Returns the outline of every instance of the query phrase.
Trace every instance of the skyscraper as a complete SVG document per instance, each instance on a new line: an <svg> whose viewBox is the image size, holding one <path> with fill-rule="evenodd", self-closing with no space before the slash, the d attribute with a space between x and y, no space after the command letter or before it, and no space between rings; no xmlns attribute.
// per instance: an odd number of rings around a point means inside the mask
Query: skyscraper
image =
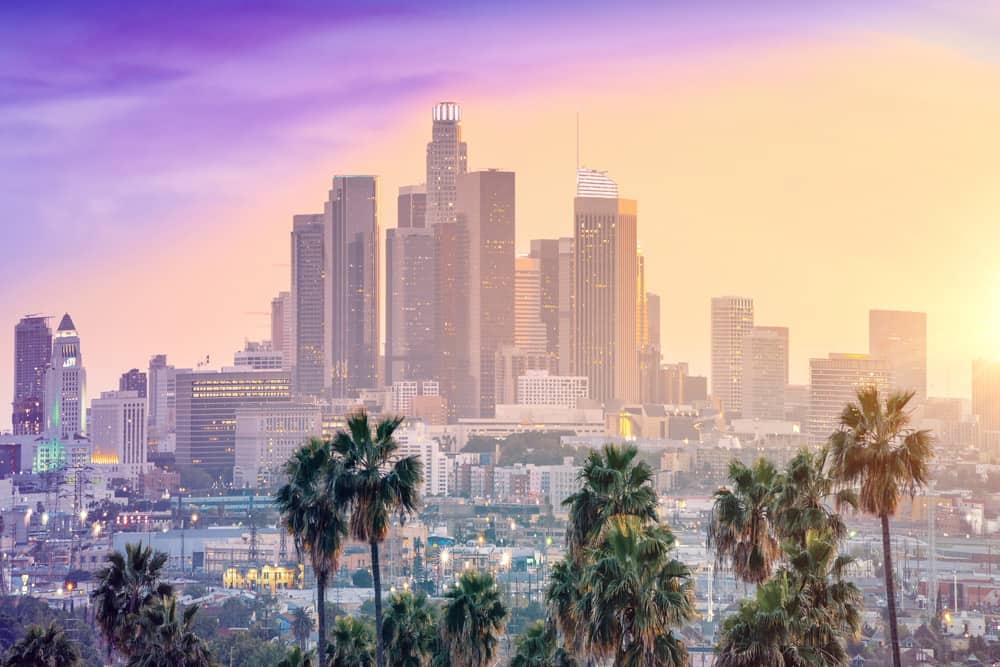
<svg viewBox="0 0 1000 667"><path fill-rule="evenodd" d="M837 427L840 414L848 403L856 401L857 389L867 386L874 386L882 393L892 385L893 377L887 362L862 354L830 354L826 359L816 358L810 360L810 401L807 433L809 445L822 445Z"/></svg>
<svg viewBox="0 0 1000 667"><path fill-rule="evenodd" d="M905 391L913 390L916 394L911 407L927 398L926 378L927 374L927 328L926 314L921 312L881 310L871 310L869 314L869 353L873 358L886 360L893 371L897 389Z"/></svg>
<svg viewBox="0 0 1000 667"><path fill-rule="evenodd" d="M447 402L449 419L475 416L478 411L478 401L473 389L473 379L470 362L470 319L469 298L471 286L468 281L469 247L466 226L457 222L436 224L433 228L435 260L434 266L435 320L433 340L435 349L435 375L440 384L440 392Z"/></svg>
<svg viewBox="0 0 1000 667"><path fill-rule="evenodd" d="M14 329L14 393L12 405L12 426L14 435L39 434L45 425L44 402L45 373L52 354L52 334L46 317L30 315L21 319Z"/></svg>
<svg viewBox="0 0 1000 667"><path fill-rule="evenodd" d="M658 294L650 292L646 292L646 305L648 328L647 326L648 341L649 345L657 349L662 351L661 338L661 300Z"/></svg>
<svg viewBox="0 0 1000 667"><path fill-rule="evenodd" d="M86 433L86 373L82 363L80 339L72 320L67 312L62 318L54 338L51 359L46 375L45 400L46 430L60 437L66 437Z"/></svg>
<svg viewBox="0 0 1000 667"><path fill-rule="evenodd" d="M325 313L324 320L326 345L325 386L334 398L356 397L362 389L377 387L380 350L379 337L379 259L378 180L376 176L335 176L325 207Z"/></svg>
<svg viewBox="0 0 1000 667"><path fill-rule="evenodd" d="M466 343L469 347L470 372L474 380L473 389L478 409L475 416L488 417L494 414L495 399L493 386L495 355L500 346L513 344L514 338L515 211L515 173L492 169L460 175L457 181L458 224L464 228L468 247L469 323L469 336Z"/></svg>
<svg viewBox="0 0 1000 667"><path fill-rule="evenodd" d="M119 382L119 391L133 391L137 393L138 397L145 399L147 396L147 374L134 367L121 375Z"/></svg>
<svg viewBox="0 0 1000 667"><path fill-rule="evenodd" d="M530 257L517 257L515 261L515 320L514 343L516 347L530 354L542 354L548 352L548 343L546 326L542 319L540 260Z"/></svg>
<svg viewBox="0 0 1000 667"><path fill-rule="evenodd" d="M292 306L294 314L293 377L293 387L296 392L312 395L320 395L324 390L325 328L325 266L326 260L323 215L319 214L294 215L291 237L291 270Z"/></svg>
<svg viewBox="0 0 1000 667"><path fill-rule="evenodd" d="M294 309L290 291L282 291L271 301L271 341L273 349L282 354L282 367L288 371L293 366L294 334Z"/></svg>
<svg viewBox="0 0 1000 667"><path fill-rule="evenodd" d="M723 411L740 413L742 408L742 368L743 338L754 326L754 310L752 298L733 296L724 296L712 298L711 327L711 393L713 401L720 403Z"/></svg>
<svg viewBox="0 0 1000 667"><path fill-rule="evenodd" d="M119 473L136 484L147 463L147 401L134 390L121 390L117 392L102 392L101 397L92 401L91 408L91 440L93 444L92 460L98 463L120 466Z"/></svg>
<svg viewBox="0 0 1000 667"><path fill-rule="evenodd" d="M772 420L785 420L785 398L786 376L788 365L788 329L783 327L753 327L743 338L742 363L742 417L751 419Z"/></svg>
<svg viewBox="0 0 1000 667"><path fill-rule="evenodd" d="M978 417L980 431L985 442L993 446L1000 444L1000 361L985 360L979 359L972 362L972 413Z"/></svg>
<svg viewBox="0 0 1000 667"><path fill-rule="evenodd" d="M429 226L456 221L457 177L467 172L467 145L462 141L461 124L461 106L454 102L441 102L432 108L432 138L427 146L426 169L426 218Z"/></svg>
<svg viewBox="0 0 1000 667"><path fill-rule="evenodd" d="M174 451L176 444L176 377L178 373L190 372L190 369L178 369L167 363L167 357L164 353L152 357L149 362L148 379L147 437L150 452L159 453Z"/></svg>
<svg viewBox="0 0 1000 667"><path fill-rule="evenodd" d="M541 304L541 318L546 327L547 353L557 361L559 375L569 375L574 372L575 330L574 320L575 298L575 273L574 240L571 236L557 239L532 239L530 256L539 261Z"/></svg>
<svg viewBox="0 0 1000 667"><path fill-rule="evenodd" d="M575 236L576 373L587 377L592 398L606 402L612 400L635 401L640 397L637 339L637 201L619 198L617 184L603 172L580 168L577 173L577 195L574 201Z"/></svg>
<svg viewBox="0 0 1000 667"><path fill-rule="evenodd" d="M422 186L405 186L399 192L397 227L386 231L386 285L385 308L386 325L385 384L390 385L399 380L421 380L434 377L434 336L435 306L434 273L435 250L434 231L426 226L426 196Z"/></svg>

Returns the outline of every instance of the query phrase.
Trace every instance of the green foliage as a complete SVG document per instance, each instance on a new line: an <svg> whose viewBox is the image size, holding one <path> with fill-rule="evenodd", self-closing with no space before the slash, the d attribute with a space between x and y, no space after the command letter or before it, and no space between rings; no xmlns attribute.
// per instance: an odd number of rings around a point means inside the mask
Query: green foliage
<svg viewBox="0 0 1000 667"><path fill-rule="evenodd" d="M211 653L221 665L229 665L231 659L231 664L243 667L273 667L286 657L286 647L279 643L264 640L250 632L238 632L212 639L208 644ZM316 667L314 662L311 667Z"/></svg>
<svg viewBox="0 0 1000 667"><path fill-rule="evenodd" d="M362 588L371 588L373 585L373 578L371 572L367 569L361 568L354 572L351 577L352 583L355 587Z"/></svg>
<svg viewBox="0 0 1000 667"><path fill-rule="evenodd" d="M249 628L251 621L251 617L254 611L251 603L239 597L230 597L223 601L220 609L216 613L217 620L219 628Z"/></svg>
<svg viewBox="0 0 1000 667"><path fill-rule="evenodd" d="M496 656L499 639L503 633L508 613L500 598L500 594L491 575L470 570L462 574L455 587L448 591L442 615L441 635L452 664L473 667L485 667L492 664Z"/></svg>
<svg viewBox="0 0 1000 667"><path fill-rule="evenodd" d="M163 598L145 607L139 617L135 634L129 649L128 667L212 667L211 653L207 645L193 631L193 620L198 610L197 604L180 610L175 597Z"/></svg>
<svg viewBox="0 0 1000 667"><path fill-rule="evenodd" d="M366 620L349 616L342 616L337 618L332 628L327 649L327 661L328 667L373 667L375 663L375 639L373 626Z"/></svg>
<svg viewBox="0 0 1000 667"><path fill-rule="evenodd" d="M305 653L300 647L296 646L289 649L282 659L277 663L277 667L317 667L314 653L310 651Z"/></svg>
<svg viewBox="0 0 1000 667"><path fill-rule="evenodd" d="M511 667L577 667L579 663L564 647L560 645L554 632L543 621L539 620L531 624L516 640L517 651L510 664Z"/></svg>
<svg viewBox="0 0 1000 667"><path fill-rule="evenodd" d="M61 628L52 622L48 627L30 626L27 630L25 636L8 649L3 659L3 667L73 667L80 664L80 655L77 649L65 636Z"/></svg>
<svg viewBox="0 0 1000 667"><path fill-rule="evenodd" d="M96 647L97 634L93 626L85 618L85 607L81 604L77 605L75 613L54 609L41 599L24 596L0 597L0 656L16 642L25 637L29 628L35 626L46 628L54 624L64 629L80 652L83 665L99 665L103 663Z"/></svg>
<svg viewBox="0 0 1000 667"><path fill-rule="evenodd" d="M312 617L304 607L297 607L292 614L293 619L291 625L291 631L302 651L305 651L307 642L311 634L315 627L315 624Z"/></svg>
<svg viewBox="0 0 1000 667"><path fill-rule="evenodd" d="M429 664L437 642L437 610L430 604L426 595L422 593L414 594L406 592L390 594L382 628L383 640L387 656L387 662L390 667L425 667Z"/></svg>

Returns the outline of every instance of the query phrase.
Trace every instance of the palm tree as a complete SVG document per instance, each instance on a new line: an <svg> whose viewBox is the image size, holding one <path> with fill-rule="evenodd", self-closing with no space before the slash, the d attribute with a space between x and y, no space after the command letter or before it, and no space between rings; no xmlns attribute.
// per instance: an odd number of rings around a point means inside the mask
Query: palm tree
<svg viewBox="0 0 1000 667"><path fill-rule="evenodd" d="M894 515L903 494L913 495L927 484L929 477L929 463L933 456L933 439L930 431L910 429L910 415L907 408L915 393L911 391L890 393L883 401L876 386L869 386L857 390L857 402L848 404L841 413L838 429L829 437L828 446L833 477L844 487L858 487L859 506L864 512L878 517L881 521L884 558L883 564L894 667L900 667L900 658L891 549L889 517Z"/></svg>
<svg viewBox="0 0 1000 667"><path fill-rule="evenodd" d="M730 462L729 477L733 488L722 487L716 492L709 532L709 545L715 547L719 564L731 566L735 575L746 582L756 584L766 581L770 576L775 563L780 555L780 542L776 531L772 512L780 474L768 460L762 458L751 468L736 460Z"/></svg>
<svg viewBox="0 0 1000 667"><path fill-rule="evenodd" d="M146 607L139 619L134 649L130 653L127 667L212 667L212 660L208 647L193 631L193 622L199 605L191 605L179 613L176 598L171 596Z"/></svg>
<svg viewBox="0 0 1000 667"><path fill-rule="evenodd" d="M585 620L587 654L600 658L613 658L616 665L637 667L649 665L668 667L684 665L687 660L686 647L671 631L694 617L693 582L690 570L672 556L676 541L670 530L658 524L647 524L635 516L617 516L611 520L601 543L591 549L582 584L583 594L578 607L590 611Z"/></svg>
<svg viewBox="0 0 1000 667"><path fill-rule="evenodd" d="M581 619L589 615L587 610L579 608L581 596L580 585L583 574L581 563L575 560L567 558L554 563L550 571L549 584L546 590L546 598L548 606L548 617L562 637L564 647L577 653L582 651L583 630L584 625Z"/></svg>
<svg viewBox="0 0 1000 667"><path fill-rule="evenodd" d="M312 652L304 652L299 646L295 646L288 650L286 655L277 665L277 667L317 667L314 661L314 656Z"/></svg>
<svg viewBox="0 0 1000 667"><path fill-rule="evenodd" d="M793 618L787 614L788 583L784 576L777 576L757 586L754 599L741 601L737 612L725 619L719 633L719 640L716 646L716 667L788 667L786 660L786 650L791 644Z"/></svg>
<svg viewBox="0 0 1000 667"><path fill-rule="evenodd" d="M365 621L349 616L340 616L335 621L327 650L327 667L373 667L375 663L375 639L372 627Z"/></svg>
<svg viewBox="0 0 1000 667"><path fill-rule="evenodd" d="M2 667L73 667L80 664L80 655L77 649L65 636L61 628L53 622L47 627L35 625L29 627L24 637L10 647L3 659Z"/></svg>
<svg viewBox="0 0 1000 667"><path fill-rule="evenodd" d="M291 456L285 467L288 480L276 493L275 502L285 528L292 537L299 558L307 553L317 581L317 604L318 630L317 655L324 655L327 629L325 595L331 573L336 571L347 527L342 508L335 500L330 490L332 482L340 473L340 463L334 455L330 443L313 438Z"/></svg>
<svg viewBox="0 0 1000 667"><path fill-rule="evenodd" d="M128 656L132 647L131 641L136 618L146 606L171 597L173 593L172 586L160 580L168 557L164 552L152 552L151 548L137 544L126 544L124 552L109 552L106 565L96 573L97 586L91 594L95 608L95 617L102 635L107 643L107 653L109 660L115 650Z"/></svg>
<svg viewBox="0 0 1000 667"><path fill-rule="evenodd" d="M416 595L407 592L390 595L382 628L383 642L390 667L427 667L432 656L437 630L435 609L429 605L426 594L422 593Z"/></svg>
<svg viewBox="0 0 1000 667"><path fill-rule="evenodd" d="M294 611L292 617L291 630L302 652L306 652L306 644L313 629L315 624L311 616L304 607L297 607Z"/></svg>
<svg viewBox="0 0 1000 667"><path fill-rule="evenodd" d="M501 600L493 578L490 574L469 570L462 574L454 588L448 591L442 615L441 632L451 663L465 667L488 667L495 660L499 639L505 628L508 612Z"/></svg>
<svg viewBox="0 0 1000 667"><path fill-rule="evenodd" d="M599 451L591 451L579 473L582 488L562 502L569 507L569 521L567 529L567 545L571 554L579 556L584 548L593 543L610 517L618 515L633 515L649 521L656 521L657 498L651 483L654 477L653 469L643 461L637 461L638 449L633 445L621 445L607 444Z"/></svg>
<svg viewBox="0 0 1000 667"><path fill-rule="evenodd" d="M560 646L552 629L540 620L530 625L516 640L517 652L511 661L510 667L577 667L577 661L564 647Z"/></svg>
<svg viewBox="0 0 1000 667"><path fill-rule="evenodd" d="M339 503L351 508L350 528L351 536L370 545L372 570L375 598L376 656L377 667L384 667L384 650L382 638L382 604L379 556L379 544L386 539L392 516L397 515L402 522L416 510L422 477L422 465L418 456L397 457L398 444L392 435L402 422L402 417L382 419L372 431L366 411L362 410L348 418L346 431L340 431L334 439L333 448L343 460L343 471L331 482Z"/></svg>
<svg viewBox="0 0 1000 667"><path fill-rule="evenodd" d="M782 475L775 481L773 523L781 540L793 542L801 547L805 546L807 534L817 532L826 535L835 543L841 542L846 535L846 526L839 512L844 506L857 509L857 495L852 489L840 488L828 469L826 450L821 450L814 454L804 448L789 463ZM832 499L833 507L829 506Z"/></svg>

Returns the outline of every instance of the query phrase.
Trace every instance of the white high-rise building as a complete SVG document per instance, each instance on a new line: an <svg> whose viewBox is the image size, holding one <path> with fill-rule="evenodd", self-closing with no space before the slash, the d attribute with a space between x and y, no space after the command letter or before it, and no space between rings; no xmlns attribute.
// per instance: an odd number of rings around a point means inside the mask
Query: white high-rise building
<svg viewBox="0 0 1000 667"><path fill-rule="evenodd" d="M785 397L786 375L788 364L788 329L781 327L755 327L743 337L742 365L742 416L749 419L772 420L785 420Z"/></svg>
<svg viewBox="0 0 1000 667"><path fill-rule="evenodd" d="M233 478L236 488L248 488L271 489L285 480L283 467L294 451L311 437L319 437L322 433L322 419L321 408L316 405L282 404L263 404L254 406L243 406L236 409L236 428Z"/></svg>
<svg viewBox="0 0 1000 667"><path fill-rule="evenodd" d="M566 376L550 375L547 370L529 370L517 378L517 405L546 405L576 408L578 400L588 398L588 378L584 376Z"/></svg>
<svg viewBox="0 0 1000 667"><path fill-rule="evenodd" d="M713 297L711 305L711 398L719 404L724 411L739 413L742 409L743 338L754 327L754 307L752 298L733 296Z"/></svg>
<svg viewBox="0 0 1000 667"><path fill-rule="evenodd" d="M421 491L421 496L448 496L448 459L439 442L430 436L427 426L420 422L406 424L395 433L395 438L399 446L396 454L402 457L414 455L419 456L423 466L423 481Z"/></svg>
<svg viewBox="0 0 1000 667"><path fill-rule="evenodd" d="M178 369L167 363L167 355L159 354L150 359L148 375L147 438L150 451L155 453L174 452L176 444L176 378L178 373L190 372L190 369Z"/></svg>
<svg viewBox="0 0 1000 667"><path fill-rule="evenodd" d="M528 354L541 354L547 352L548 343L546 326L542 319L540 259L530 257L517 257L515 261L515 279L514 283L515 299L515 316L514 345Z"/></svg>
<svg viewBox="0 0 1000 667"><path fill-rule="evenodd" d="M147 466L147 398L139 396L138 391L111 391L102 393L100 398L93 400L91 404L91 440L93 444L92 463L117 466L117 472L135 484Z"/></svg>
<svg viewBox="0 0 1000 667"><path fill-rule="evenodd" d="M413 399L418 396L439 396L439 383L435 380L404 380L394 382L391 386L391 399L390 406L392 413L396 415L407 416L411 414L412 410Z"/></svg>
<svg viewBox="0 0 1000 667"><path fill-rule="evenodd" d="M894 378L887 361L874 359L864 354L831 354L826 359L816 358L810 360L810 402L807 433L810 445L822 445L837 427L839 418L846 405L856 401L856 390L865 386L874 386L881 392L886 392L893 384Z"/></svg>
<svg viewBox="0 0 1000 667"><path fill-rule="evenodd" d="M454 102L442 102L435 105L432 110L432 140L427 144L426 165L426 219L428 227L456 221L457 176L467 173L467 145L462 141L461 120L461 106Z"/></svg>
<svg viewBox="0 0 1000 667"><path fill-rule="evenodd" d="M45 410L46 430L52 434L63 437L86 433L86 372L82 363L80 339L72 320L67 312L63 317L53 338L53 344L51 362L46 372L45 399Z"/></svg>
<svg viewBox="0 0 1000 667"><path fill-rule="evenodd" d="M283 370L290 370L294 364L294 325L295 319L292 295L290 291L282 291L272 299L271 308L271 342L273 349L281 353L283 358Z"/></svg>
<svg viewBox="0 0 1000 667"><path fill-rule="evenodd" d="M237 351L234 355L234 369L261 370L280 370L285 368L284 356L281 350L275 349L270 341L257 342L253 341L247 341L243 350Z"/></svg>

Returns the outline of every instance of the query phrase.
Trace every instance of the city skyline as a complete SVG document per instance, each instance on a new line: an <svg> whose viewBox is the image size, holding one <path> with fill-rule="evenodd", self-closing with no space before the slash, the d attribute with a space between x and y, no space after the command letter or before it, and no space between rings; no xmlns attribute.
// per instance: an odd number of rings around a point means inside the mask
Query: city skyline
<svg viewBox="0 0 1000 667"><path fill-rule="evenodd" d="M736 293L754 297L758 320L791 328L791 382L801 384L808 378L808 360L837 351L867 349L867 312L884 308L928 313L928 395L969 397L972 358L997 356L990 343L1000 326L991 303L999 295L989 259L987 154L995 154L991 134L967 118L957 127L957 108L939 99L957 95L963 112L981 122L1000 107L999 99L968 84L992 79L991 62L981 62L944 36L918 25L908 37L862 34L808 12L770 10L816 39L811 47L790 39L765 47L755 29L739 41L747 62L737 62L730 52L703 54L713 39L657 47L643 28L635 36L640 59L635 69L609 85L615 103L581 92L585 73L608 72L628 61L623 43L613 42L604 64L553 54L540 75L527 77L508 100L460 77L425 80L401 88L371 126L358 119L359 136L378 140L353 146L330 135L331 118L289 116L276 125L251 123L253 128L311 135L328 156L307 160L263 189L260 174L239 173L232 156L221 152L196 167L181 164L163 145L135 169L155 183L142 225L130 230L124 223L139 219L119 188L95 179L112 167L99 160L88 196L70 186L46 206L76 205L72 227L58 230L76 247L53 262L26 262L34 253L20 253L2 270L7 332L26 312L71 313L87 348L90 394L114 389L122 371L145 367L152 354L163 353L183 367L207 356L224 366L244 341L268 338L269 320L252 316L288 285L288 224L292 214L316 209L333 174L372 173L381 177L379 210L393 212L398 187L422 180L429 108L441 99L461 102L469 171L497 167L517 173L517 251L526 254L531 240L571 235L575 112L581 112L582 164L609 171L641 209L638 239L647 258L646 285L662 298L663 361L689 363L694 374L708 373L708 302L713 295ZM165 88L147 72L132 72L147 88L120 72L119 92L105 79L91 79L92 88L77 91L79 106L35 120L60 132L76 121L85 144L89 133L107 140L114 156L130 138L106 133ZM870 227L874 230L873 248L861 251L857 261L869 260L886 239L927 254L930 266L916 267L894 255L885 260L887 280L861 293L862 278L834 273L839 261L821 241ZM859 174L843 173L850 153L875 137L909 163L918 152L946 155L944 145L925 133L936 127L966 159L949 157L947 169L915 165L894 180L877 179L899 165L867 151ZM866 83L890 84L892 93L930 107L908 113L903 127L891 128L875 94L843 77L836 54L873 59ZM31 225L45 246L54 233L52 213L5 190L4 208ZM41 93L17 89L8 122L27 124L26 113L54 102ZM579 35L594 27L563 9L546 11L533 31L560 22ZM779 143L767 160L754 159L755 141L772 145L779 128L809 150ZM698 236L710 224L728 243L706 256ZM195 262L232 279L213 282L189 277L185 262ZM887 16L853 6L843 10L874 28L887 26ZM117 59L96 51L85 61L96 72L109 72ZM738 217L705 195L720 189L742 207ZM635 136L620 134L620 105L625 92ZM831 110L802 102L813 89L825 89ZM370 31L386 27L386 19L363 13L353 18ZM766 260L724 272L748 249ZM72 92L71 77L49 89L61 105ZM285 32L271 47L290 59L297 53ZM250 134L243 150L253 153L276 146ZM0 368L0 393L12 396L11 366ZM17 185L39 186L38 174L9 172ZM474 57L472 66L499 65L502 56L488 53ZM640 94L635 85L657 72L654 91ZM0 337L0 356L13 358L12 336ZM567 81L548 91L538 83L568 72ZM126 272L142 267L151 280L128 281ZM251 54L231 65L242 72L258 61ZM977 177L944 176L959 163ZM753 129L756 141L736 136L741 123ZM969 17L957 17L951 28L971 31ZM513 18L502 13L497 30L511 29ZM526 103L536 112L523 117L511 110ZM164 81L193 83L191 72ZM8 227L13 245L22 241L21 231ZM390 212L381 222L383 230L396 226ZM54 187L64 182L59 172L48 172ZM460 17L483 22L485 10ZM355 98L360 108L371 102L363 91ZM792 109L780 103L792 94L798 102ZM157 199L173 187L184 195ZM233 202L237 185L251 189ZM108 309L106 303L128 303L128 308ZM800 161L814 168L802 178ZM789 275L806 288L792 290ZM841 202L845 187L855 202ZM189 42L178 50L206 48ZM26 48L19 59L38 55Z"/></svg>

